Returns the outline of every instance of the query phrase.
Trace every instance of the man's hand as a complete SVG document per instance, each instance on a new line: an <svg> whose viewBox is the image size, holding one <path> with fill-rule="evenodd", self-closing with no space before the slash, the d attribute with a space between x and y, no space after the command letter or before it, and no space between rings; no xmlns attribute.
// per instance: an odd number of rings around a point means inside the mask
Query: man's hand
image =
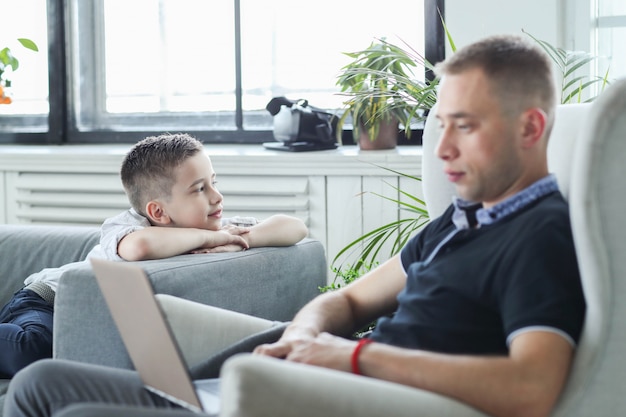
<svg viewBox="0 0 626 417"><path fill-rule="evenodd" d="M299 345L305 345L311 343L315 338L318 333L310 329L300 328L294 326L290 326L285 331L280 339L276 342L268 344L259 345L254 349L253 353L283 359L287 358L293 350L298 348Z"/></svg>
<svg viewBox="0 0 626 417"><path fill-rule="evenodd" d="M285 360L323 367L342 371L351 372L351 356L356 346L357 342L349 340L326 333L322 333L314 339L296 345L287 356Z"/></svg>
<svg viewBox="0 0 626 417"><path fill-rule="evenodd" d="M351 370L351 355L357 343L355 342L323 332L316 337L292 338L294 337L281 338L278 342L258 346L254 351L255 354L265 355L284 359L290 361L350 372Z"/></svg>

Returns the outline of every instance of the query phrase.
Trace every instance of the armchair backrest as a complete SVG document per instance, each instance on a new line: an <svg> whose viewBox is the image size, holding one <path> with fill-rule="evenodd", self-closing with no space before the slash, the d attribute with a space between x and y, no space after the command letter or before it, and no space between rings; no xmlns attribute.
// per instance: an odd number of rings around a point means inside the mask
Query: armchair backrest
<svg viewBox="0 0 626 417"><path fill-rule="evenodd" d="M562 417L614 416L623 414L626 409L626 391L622 388L626 372L626 303L621 299L626 297L626 196L621 179L626 160L626 78L610 85L592 104L560 105L557 109L555 124L548 144L548 162L550 171L556 174L560 189L569 202L573 232L587 306L585 324L570 377L553 416ZM439 215L450 203L454 190L442 174L442 164L434 154L437 138L436 121L432 111L424 130L422 172L424 195L431 218Z"/></svg>
<svg viewBox="0 0 626 417"><path fill-rule="evenodd" d="M554 414L561 417L612 416L623 414L626 406L623 384L626 373L626 304L623 300L626 295L626 198L621 180L626 154L626 79L622 79L608 87L591 106L587 120L581 127L573 159L569 198L573 232L587 305L585 328L578 348L574 366L562 399Z"/></svg>

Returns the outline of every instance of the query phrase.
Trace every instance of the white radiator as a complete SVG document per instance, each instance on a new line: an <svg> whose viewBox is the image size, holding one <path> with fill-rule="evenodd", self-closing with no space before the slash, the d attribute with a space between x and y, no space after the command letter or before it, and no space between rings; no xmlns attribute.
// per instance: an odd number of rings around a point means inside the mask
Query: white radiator
<svg viewBox="0 0 626 417"><path fill-rule="evenodd" d="M50 172L6 172L4 185L6 193L5 210L8 223L100 225L103 220L128 208L129 204L117 174L97 174ZM248 176L227 175L218 177L217 187L224 196L225 216L252 216L262 219L276 213L290 214L302 219L308 224L310 216L310 207L309 178L305 176L286 177L282 176Z"/></svg>

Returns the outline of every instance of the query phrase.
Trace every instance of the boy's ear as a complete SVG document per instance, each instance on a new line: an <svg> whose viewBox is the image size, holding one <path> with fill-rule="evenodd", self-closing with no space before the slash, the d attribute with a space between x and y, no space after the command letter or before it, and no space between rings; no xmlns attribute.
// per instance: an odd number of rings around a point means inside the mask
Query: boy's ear
<svg viewBox="0 0 626 417"><path fill-rule="evenodd" d="M162 226L169 224L171 220L164 210L160 202L154 200L147 202L145 211L147 215L152 222L157 225Z"/></svg>

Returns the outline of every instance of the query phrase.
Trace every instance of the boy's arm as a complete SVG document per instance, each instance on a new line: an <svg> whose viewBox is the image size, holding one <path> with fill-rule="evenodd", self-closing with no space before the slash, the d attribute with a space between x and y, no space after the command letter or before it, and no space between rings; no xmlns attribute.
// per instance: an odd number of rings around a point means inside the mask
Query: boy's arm
<svg viewBox="0 0 626 417"><path fill-rule="evenodd" d="M248 242L241 236L247 233L248 228L232 227L227 230L212 231L200 229L167 227L147 227L128 234L120 240L117 250L120 257L127 261L134 261L165 258L187 253L199 248L210 248L227 245L237 245L243 248L249 248Z"/></svg>
<svg viewBox="0 0 626 417"><path fill-rule="evenodd" d="M241 236L247 241L250 248L268 246L289 246L294 244L306 237L308 233L308 229L302 220L291 216L279 214L272 216L249 228L249 233Z"/></svg>

